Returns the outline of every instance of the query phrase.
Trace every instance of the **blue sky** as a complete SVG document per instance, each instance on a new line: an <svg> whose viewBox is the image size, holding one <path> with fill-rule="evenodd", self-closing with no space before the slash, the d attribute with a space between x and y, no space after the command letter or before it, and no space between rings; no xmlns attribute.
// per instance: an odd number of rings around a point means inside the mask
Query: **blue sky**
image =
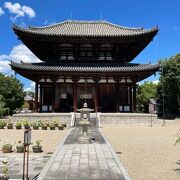
<svg viewBox="0 0 180 180"><path fill-rule="evenodd" d="M105 20L120 25L130 27L139 27L150 28L158 25L160 29L159 33L145 50L133 60L133 62L140 63L156 63L160 59L168 58L180 52L180 0L153 0L149 1L141 0L128 0L124 1L120 0L47 0L23 0L3 1L1 0L0 5L0 71L8 75L12 73L9 68L8 64L9 60L19 61L22 60L28 62L34 62L37 60L22 44L17 38L12 30L12 26L14 23L21 26L43 26L63 21L68 19L77 20ZM25 84L25 88L30 88L34 85L30 81L18 75L16 76ZM153 81L159 78L153 76L147 79Z"/></svg>

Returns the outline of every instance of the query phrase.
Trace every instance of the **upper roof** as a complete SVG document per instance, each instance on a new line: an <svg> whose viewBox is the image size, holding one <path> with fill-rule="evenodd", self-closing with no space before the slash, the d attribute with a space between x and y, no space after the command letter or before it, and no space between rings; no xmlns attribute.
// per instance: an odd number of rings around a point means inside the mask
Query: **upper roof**
<svg viewBox="0 0 180 180"><path fill-rule="evenodd" d="M158 29L158 27L157 26L153 28L145 30L146 29L140 28L129 28L110 23L106 21L80 21L68 20L57 24L43 27L33 27L29 26L29 28L22 28L15 25L13 27L14 31L17 32L22 32L27 33L40 35L59 36L80 36L107 37L111 36L115 37L128 36L137 36L145 34L157 33Z"/></svg>

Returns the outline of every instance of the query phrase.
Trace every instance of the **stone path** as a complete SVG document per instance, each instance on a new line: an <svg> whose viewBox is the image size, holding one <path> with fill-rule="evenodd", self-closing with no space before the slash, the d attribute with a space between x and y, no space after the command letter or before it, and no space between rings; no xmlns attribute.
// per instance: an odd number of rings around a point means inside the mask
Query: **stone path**
<svg viewBox="0 0 180 180"><path fill-rule="evenodd" d="M66 179L71 180L69 179L87 180L94 179L98 180L102 179L109 180L130 180L129 176L118 159L116 155L111 148L102 135L98 128L91 126L88 131L89 136L95 139L95 142L91 144L77 144L76 141L78 137L82 135L82 128L80 127L73 128L63 144L60 146L58 148L50 160L46 165L39 176L38 180L51 180Z"/></svg>
<svg viewBox="0 0 180 180"><path fill-rule="evenodd" d="M1 161L8 161L9 175L10 179L22 179L23 169L23 153L13 153L9 154L0 154L0 172L0 174L3 166L3 163L2 165ZM29 165L29 177L33 178L35 176L40 173L40 172L43 168L45 163L47 163L47 161L51 155L41 154L30 154Z"/></svg>

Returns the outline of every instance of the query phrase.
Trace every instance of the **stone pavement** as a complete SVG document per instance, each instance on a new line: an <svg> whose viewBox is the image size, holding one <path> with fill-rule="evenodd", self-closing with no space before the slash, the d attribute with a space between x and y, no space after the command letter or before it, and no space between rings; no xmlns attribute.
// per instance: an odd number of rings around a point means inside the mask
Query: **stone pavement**
<svg viewBox="0 0 180 180"><path fill-rule="evenodd" d="M77 138L82 135L82 128L78 127L72 128L72 129L64 142L60 145L42 171L37 180L45 180L72 179L85 180L94 179L98 180L102 179L109 180L131 180L121 163L118 159L115 153L112 149L109 144L104 138L101 132L95 126L91 126L88 131L89 136L95 139L95 142L91 144L80 144L76 143Z"/></svg>
<svg viewBox="0 0 180 180"><path fill-rule="evenodd" d="M1 162L2 161L8 161L9 175L10 179L22 179L23 169L23 153L10 153L6 154L0 154L0 173L3 173L1 172L3 165ZM47 161L51 155L41 154L30 154L29 165L29 177L32 178L38 174L43 168L45 163L47 163Z"/></svg>

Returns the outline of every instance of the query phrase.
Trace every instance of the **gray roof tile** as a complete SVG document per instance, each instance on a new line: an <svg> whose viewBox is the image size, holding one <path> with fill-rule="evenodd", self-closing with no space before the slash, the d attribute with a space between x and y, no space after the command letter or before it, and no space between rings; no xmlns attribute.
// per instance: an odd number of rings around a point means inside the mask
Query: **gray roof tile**
<svg viewBox="0 0 180 180"><path fill-rule="evenodd" d="M157 33L158 29L158 27L153 27L155 28L144 30L146 29L140 28L129 28L110 23L106 21L76 21L68 20L54 25L42 27L33 27L25 28L17 27L15 24L13 27L14 30L17 31L34 34L43 35L62 36L98 36L102 37L115 36L135 36L152 33Z"/></svg>
<svg viewBox="0 0 180 180"><path fill-rule="evenodd" d="M104 65L96 63L97 64L81 64L83 65L77 64L61 64L57 65L59 64L35 63L20 63L11 62L11 67L13 68L17 68L26 70L43 71L65 72L134 72L141 71L154 70L158 70L159 68L159 64L117 64L108 64Z"/></svg>

